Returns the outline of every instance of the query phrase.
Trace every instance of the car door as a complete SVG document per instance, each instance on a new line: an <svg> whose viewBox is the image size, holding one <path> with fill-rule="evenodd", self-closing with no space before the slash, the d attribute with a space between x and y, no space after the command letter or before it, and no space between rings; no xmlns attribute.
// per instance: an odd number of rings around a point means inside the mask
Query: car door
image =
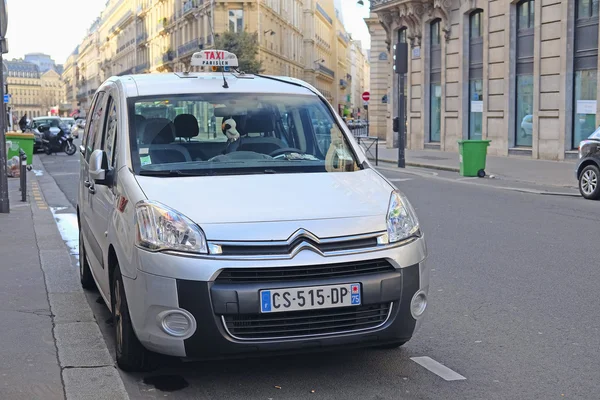
<svg viewBox="0 0 600 400"><path fill-rule="evenodd" d="M109 248L108 236L109 224L112 218L114 212L115 196L113 186L91 183L89 194L89 206L92 211L91 216L91 232L100 247L102 260L102 265L106 266L108 262L108 246ZM117 129L119 112L117 93L116 88L107 92L106 105L103 120L101 134L98 134L96 141L97 145L96 148L105 151L108 163L108 168L107 175L112 174L108 171L114 171L116 159L116 153L115 148L117 137ZM106 294L110 293L110 285L107 267L98 272L102 274L99 284L102 291Z"/></svg>
<svg viewBox="0 0 600 400"><path fill-rule="evenodd" d="M98 285L101 286L102 272L104 268L101 246L94 234L92 228L94 211L90 205L90 198L92 189L92 185L89 175L89 163L90 157L97 145L99 136L101 136L103 118L105 115L104 110L106 106L106 92L97 92L90 109L91 115L90 124L87 126L84 137L84 141L81 147L80 178L80 192L79 201L80 223L87 255L91 270Z"/></svg>

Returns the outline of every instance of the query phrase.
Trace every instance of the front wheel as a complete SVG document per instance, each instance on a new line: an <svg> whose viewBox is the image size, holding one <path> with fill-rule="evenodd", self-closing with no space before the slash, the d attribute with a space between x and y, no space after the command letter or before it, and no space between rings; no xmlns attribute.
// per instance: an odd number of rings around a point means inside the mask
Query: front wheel
<svg viewBox="0 0 600 400"><path fill-rule="evenodd" d="M150 351L144 348L138 339L134 331L129 312L127 300L123 283L123 278L118 265L116 265L112 285L112 310L113 314L116 340L116 357L118 366L123 370L128 372L143 371L147 371L151 369L150 359L151 355Z"/></svg>
<svg viewBox="0 0 600 400"><path fill-rule="evenodd" d="M600 187L599 182L600 176L600 172L599 168L595 165L589 165L584 168L579 177L579 189L581 194L584 198L592 200L596 200L600 198Z"/></svg>
<svg viewBox="0 0 600 400"><path fill-rule="evenodd" d="M67 141L64 146L64 148L63 148L65 153L70 156L76 153L76 148L74 144L70 141Z"/></svg>

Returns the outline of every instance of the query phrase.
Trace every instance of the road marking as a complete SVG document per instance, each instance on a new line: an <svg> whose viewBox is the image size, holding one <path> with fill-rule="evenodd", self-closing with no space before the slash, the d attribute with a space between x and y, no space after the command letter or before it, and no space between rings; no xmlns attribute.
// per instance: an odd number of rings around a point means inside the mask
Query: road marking
<svg viewBox="0 0 600 400"><path fill-rule="evenodd" d="M411 357L411 360L439 376L447 381L463 380L467 379L461 375L440 363L430 358L430 357L425 356L423 357Z"/></svg>
<svg viewBox="0 0 600 400"><path fill-rule="evenodd" d="M412 178L398 178L396 179L389 179L390 182L401 182L410 181L414 179Z"/></svg>
<svg viewBox="0 0 600 400"><path fill-rule="evenodd" d="M54 176L65 176L74 175L78 175L80 174L79 171L77 172L62 172L51 174Z"/></svg>

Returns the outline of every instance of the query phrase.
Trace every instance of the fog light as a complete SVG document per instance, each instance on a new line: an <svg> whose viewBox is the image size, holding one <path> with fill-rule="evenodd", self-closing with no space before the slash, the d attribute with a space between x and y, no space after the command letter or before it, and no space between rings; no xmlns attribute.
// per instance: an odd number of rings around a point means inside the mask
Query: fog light
<svg viewBox="0 0 600 400"><path fill-rule="evenodd" d="M427 297L424 291L418 291L413 297L411 303L411 313L413 318L417 319L422 316L427 306Z"/></svg>
<svg viewBox="0 0 600 400"><path fill-rule="evenodd" d="M160 313L157 317L161 327L167 334L178 337L191 336L196 329L195 322L192 316L180 310L171 310Z"/></svg>

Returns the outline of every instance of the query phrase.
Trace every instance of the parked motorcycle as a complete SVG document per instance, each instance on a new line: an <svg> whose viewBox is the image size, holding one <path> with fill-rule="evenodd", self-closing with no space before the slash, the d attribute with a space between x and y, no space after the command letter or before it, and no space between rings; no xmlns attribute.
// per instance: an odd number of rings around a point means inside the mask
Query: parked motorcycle
<svg viewBox="0 0 600 400"><path fill-rule="evenodd" d="M69 155L73 155L76 151L76 147L73 143L73 137L71 134L67 134L64 130L60 129L58 133L52 133L49 125L41 125L38 129L42 134L42 147L45 153L49 155L62 151Z"/></svg>

